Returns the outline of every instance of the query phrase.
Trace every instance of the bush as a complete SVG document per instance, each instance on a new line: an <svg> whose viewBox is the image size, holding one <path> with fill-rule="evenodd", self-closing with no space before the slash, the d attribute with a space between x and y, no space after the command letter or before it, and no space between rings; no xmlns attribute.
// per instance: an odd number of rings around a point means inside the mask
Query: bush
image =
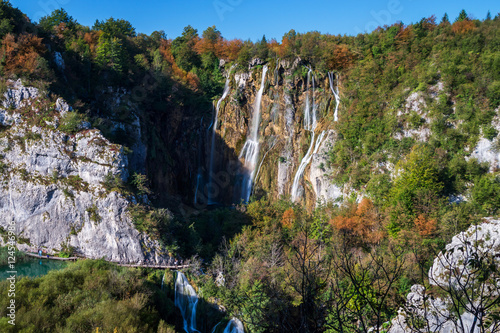
<svg viewBox="0 0 500 333"><path fill-rule="evenodd" d="M76 112L67 112L61 117L59 126L59 130L68 134L74 134L78 132L81 128L81 125L85 118L83 115Z"/></svg>

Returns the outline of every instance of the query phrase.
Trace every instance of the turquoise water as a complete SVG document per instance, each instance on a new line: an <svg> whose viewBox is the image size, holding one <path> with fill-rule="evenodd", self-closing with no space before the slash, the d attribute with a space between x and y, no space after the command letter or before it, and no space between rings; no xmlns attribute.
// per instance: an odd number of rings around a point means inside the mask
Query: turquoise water
<svg viewBox="0 0 500 333"><path fill-rule="evenodd" d="M15 271L17 271L17 277L27 276L28 277L35 277L42 276L46 274L50 271L65 268L68 264L67 262L61 261L43 259L29 258L25 258L25 261L15 264ZM4 266L0 266L0 281L1 281L9 277L12 273L6 273L13 270L6 265L2 265Z"/></svg>

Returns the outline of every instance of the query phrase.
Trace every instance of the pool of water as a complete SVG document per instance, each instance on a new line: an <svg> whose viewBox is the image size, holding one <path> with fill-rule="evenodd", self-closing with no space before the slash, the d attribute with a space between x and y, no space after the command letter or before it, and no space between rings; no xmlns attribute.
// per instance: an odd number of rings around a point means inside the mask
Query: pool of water
<svg viewBox="0 0 500 333"><path fill-rule="evenodd" d="M26 258L25 261L15 264L15 271L17 271L17 277L27 276L28 277L37 277L42 276L46 274L52 270L56 270L64 268L68 265L68 262L52 260L31 258ZM4 266L0 266L0 281L4 280L9 277L13 273L6 273L13 270L6 265L2 265Z"/></svg>

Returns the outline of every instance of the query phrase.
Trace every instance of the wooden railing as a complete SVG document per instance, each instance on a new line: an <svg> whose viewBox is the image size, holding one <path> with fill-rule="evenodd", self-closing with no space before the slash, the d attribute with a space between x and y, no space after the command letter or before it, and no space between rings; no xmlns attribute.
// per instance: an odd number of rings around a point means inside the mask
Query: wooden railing
<svg viewBox="0 0 500 333"><path fill-rule="evenodd" d="M170 265L148 264L132 264L124 263L113 261L107 261L115 264L119 266L128 267L139 267L143 268L164 269L180 269L187 268L191 265ZM80 257L71 257L65 258L48 255L41 255L33 253L27 252L23 252L28 256L41 259L57 260L64 261L70 261L83 260L88 258Z"/></svg>

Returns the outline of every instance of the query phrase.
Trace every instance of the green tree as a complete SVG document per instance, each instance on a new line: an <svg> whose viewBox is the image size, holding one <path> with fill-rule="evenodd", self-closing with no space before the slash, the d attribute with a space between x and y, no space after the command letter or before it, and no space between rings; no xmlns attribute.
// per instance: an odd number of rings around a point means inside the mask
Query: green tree
<svg viewBox="0 0 500 333"><path fill-rule="evenodd" d="M100 35L99 42L97 50L97 60L98 64L104 67L109 67L118 73L122 73L124 69L125 65L125 56L123 48L122 41L118 38L114 37L110 38L105 35Z"/></svg>
<svg viewBox="0 0 500 333"><path fill-rule="evenodd" d="M184 28L182 35L173 40L172 45L172 52L179 67L186 71L190 71L194 67L198 67L200 64L200 59L198 54L194 49L195 44L198 39L198 35L197 30L189 25Z"/></svg>
<svg viewBox="0 0 500 333"><path fill-rule="evenodd" d="M460 13L459 14L459 15L455 21L456 22L460 22L466 20L468 20L468 16L465 10L463 8Z"/></svg>
<svg viewBox="0 0 500 333"><path fill-rule="evenodd" d="M55 26L57 26L64 22L69 29L73 29L76 25L76 21L62 8L61 9L57 9L53 11L50 15L45 16L40 19L39 24L45 30L49 31Z"/></svg>
<svg viewBox="0 0 500 333"><path fill-rule="evenodd" d="M92 28L94 30L99 30L111 36L118 37L128 36L129 37L135 37L136 33L135 29L130 22L122 19L115 19L111 17L105 21L101 21L97 20Z"/></svg>
<svg viewBox="0 0 500 333"><path fill-rule="evenodd" d="M395 173L396 177L389 193L389 203L394 208L391 214L391 223L389 227L391 232L396 232L403 227L408 227L408 222L415 219L417 211L416 203L421 202L427 198L433 199L438 197L443 187L442 183L438 180L438 171L435 159L431 148L425 145L416 145L406 158L397 163ZM408 220L404 221L405 216Z"/></svg>
<svg viewBox="0 0 500 333"><path fill-rule="evenodd" d="M447 13L445 13L441 21L441 24L449 25L450 23L449 18Z"/></svg>

